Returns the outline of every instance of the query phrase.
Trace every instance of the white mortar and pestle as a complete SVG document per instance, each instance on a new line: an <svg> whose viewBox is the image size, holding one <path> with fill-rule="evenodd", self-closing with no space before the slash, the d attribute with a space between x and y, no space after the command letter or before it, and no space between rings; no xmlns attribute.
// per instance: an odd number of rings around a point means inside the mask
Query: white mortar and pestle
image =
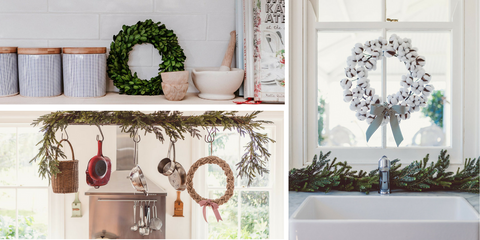
<svg viewBox="0 0 480 240"><path fill-rule="evenodd" d="M244 78L244 70L242 69L234 68L230 69L231 64L235 48L236 33L233 30L230 34L231 38L226 52L220 68L196 68L192 70L192 76L193 82L198 90L200 91L199 96L200 98L212 100L229 100L235 98L234 92L241 86Z"/></svg>

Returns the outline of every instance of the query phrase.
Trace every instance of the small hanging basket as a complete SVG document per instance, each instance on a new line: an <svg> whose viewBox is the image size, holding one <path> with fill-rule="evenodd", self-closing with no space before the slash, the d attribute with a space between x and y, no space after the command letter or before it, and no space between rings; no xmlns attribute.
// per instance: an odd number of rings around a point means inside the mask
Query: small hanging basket
<svg viewBox="0 0 480 240"><path fill-rule="evenodd" d="M58 167L60 171L56 176L52 176L51 181L52 188L54 193L76 193L78 190L78 160L75 160L74 151L71 143L66 139L62 139L59 143L58 148L63 141L68 143L71 149L72 153L72 160L58 161L58 154L56 155L56 159L59 163Z"/></svg>

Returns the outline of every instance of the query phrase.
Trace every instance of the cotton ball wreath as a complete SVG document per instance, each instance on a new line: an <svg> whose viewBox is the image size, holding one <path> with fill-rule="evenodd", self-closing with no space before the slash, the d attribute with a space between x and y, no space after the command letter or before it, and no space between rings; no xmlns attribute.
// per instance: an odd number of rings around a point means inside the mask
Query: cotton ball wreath
<svg viewBox="0 0 480 240"><path fill-rule="evenodd" d="M340 81L344 96L343 100L350 103L350 109L355 112L356 117L361 121L365 120L369 125L378 117L371 113L372 106L383 107L388 110L383 112L382 126L389 123L391 118L399 121L409 119L412 112L420 111L420 107L426 106L427 98L434 91L434 87L430 83L431 79L431 75L425 71L426 60L424 56L419 56L417 48L412 46L412 41L408 38L402 38L393 33L387 40L382 37L364 42L364 44L358 43L352 48L352 55L347 57L347 66L345 70L346 77ZM404 62L407 73L401 76L400 83L401 87L397 93L391 94L386 97L386 102L382 104L379 96L375 95L376 91L370 84L368 77L368 72L376 69L377 61L395 56L399 61ZM403 106L406 111L400 114L400 108L394 106ZM395 115L390 116L393 112Z"/></svg>

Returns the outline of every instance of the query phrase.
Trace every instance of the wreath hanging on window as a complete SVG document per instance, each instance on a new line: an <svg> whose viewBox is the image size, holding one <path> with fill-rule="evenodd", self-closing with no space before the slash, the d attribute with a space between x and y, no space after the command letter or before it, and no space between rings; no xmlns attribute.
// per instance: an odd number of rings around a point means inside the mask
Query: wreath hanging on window
<svg viewBox="0 0 480 240"><path fill-rule="evenodd" d="M136 95L157 95L163 93L161 83L162 81L160 73L165 72L180 71L184 71L184 63L186 57L178 42L177 37L173 30L167 29L161 22L154 23L150 18L144 22L139 21L135 25L129 26L123 25L122 29L118 34L113 36L113 41L110 46L109 56L107 60L108 69L107 72L109 77L113 80L114 84L119 90L121 94ZM135 72L133 75L128 64L129 57L129 53L136 44L150 43L157 49L162 57L163 62L159 66L159 74L149 80L144 80L139 78Z"/></svg>
<svg viewBox="0 0 480 240"><path fill-rule="evenodd" d="M425 106L427 98L433 91L434 87L430 85L431 75L425 72L424 68L425 64L425 57L418 55L417 48L413 47L411 43L411 39L402 38L394 34L387 40L382 37L365 42L365 44L357 43L352 50L352 55L347 58L347 68L345 68L346 77L339 82L344 91L343 93L345 102L350 102L350 109L356 112L356 117L361 121L366 120L370 125L367 131L367 142L380 125L384 125L390 122L392 130L397 146L404 140L399 127L400 120L406 120L410 118L411 113L419 111L421 107ZM405 64L408 74L402 75L400 83L401 87L397 93L388 95L385 102L382 103L380 97L375 94L375 89L371 86L368 77L368 71L376 70L377 61L385 58L381 57L396 57ZM356 82L356 86L352 89L353 82Z"/></svg>

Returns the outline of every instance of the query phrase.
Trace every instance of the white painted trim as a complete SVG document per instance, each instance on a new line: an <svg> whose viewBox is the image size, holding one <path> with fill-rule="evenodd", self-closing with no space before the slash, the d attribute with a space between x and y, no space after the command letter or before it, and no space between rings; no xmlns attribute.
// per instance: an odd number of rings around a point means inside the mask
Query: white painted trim
<svg viewBox="0 0 480 240"><path fill-rule="evenodd" d="M456 16L461 19L465 18L465 27L462 20L460 25L456 22L434 23L398 22L394 23L370 22L366 23L344 22L327 23L315 22L315 29L319 30L332 31L346 30L389 29L414 31L419 30L437 31L455 29L451 36L457 38L465 34L465 41L456 40L458 44L452 41L452 54L456 54L452 58L461 60L451 64L463 64L464 68L452 66L452 69L462 69L460 73L452 71L452 82L460 78L465 85L457 86L453 85L452 91L458 96L464 96L464 99L458 99L452 102L452 117L455 121L461 123L452 129L452 133L461 133L451 140L453 146L447 149L452 157L452 165L462 164L465 157L474 157L480 153L480 128L478 124L480 120L480 100L478 95L480 91L479 76L479 25L478 13L480 13L480 7L478 2L474 0L460 0ZM299 86L292 96L292 104L291 108L292 114L291 135L294 143L290 144L292 151L290 155L290 168L299 168L311 162L313 155L319 151L316 147L312 149L311 144L316 142L316 124L312 124L311 118L314 113L316 118L316 94L304 94L299 89L303 86ZM347 154L340 148L324 148L323 151L333 150L331 155L343 160L347 160L353 165L360 165L376 160L386 152L393 158L401 158L405 160L416 160L429 152L431 158L436 158L441 148L420 148L410 149L404 148L400 149L385 147L387 148L349 148L355 151L355 156L362 156L363 160L353 159L351 153ZM303 49L303 52L292 52L292 58L296 60L296 64L291 64L292 72L292 77L302 84L310 84L315 81L304 75L304 68L307 64L306 59L309 52L297 45L307 45L304 41L301 34L293 34L292 40L297 46L292 51ZM295 1L292 6L294 16L292 19L300 19L304 22L292 20L291 27L295 30L308 28L305 11L307 1ZM296 108L303 103L311 105L300 116L296 115L301 112ZM307 128L303 128L299 125L304 124L304 119L309 119ZM304 153L300 153L305 145L310 145ZM468 106L468 111L463 108ZM307 87L309 91L313 87ZM461 12L464 8L465 14ZM315 137L310 137L313 133Z"/></svg>

